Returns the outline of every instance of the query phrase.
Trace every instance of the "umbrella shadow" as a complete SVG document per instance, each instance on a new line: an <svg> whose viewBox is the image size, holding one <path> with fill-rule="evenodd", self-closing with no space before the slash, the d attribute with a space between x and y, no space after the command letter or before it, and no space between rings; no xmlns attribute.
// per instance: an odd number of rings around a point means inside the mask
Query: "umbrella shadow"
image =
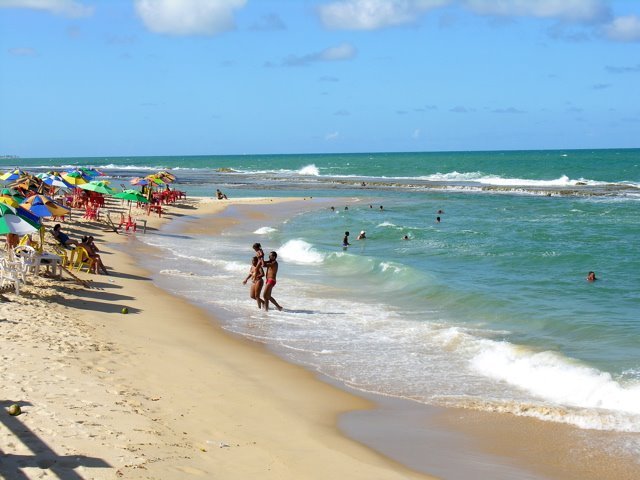
<svg viewBox="0 0 640 480"><path fill-rule="evenodd" d="M50 473L61 480L82 480L82 476L73 470L81 466L89 468L111 468L110 464L103 459L95 457L89 457L82 455L60 455L39 436L20 420L20 416L0 415L0 421L13 436L27 447L33 453L20 455L2 452L2 462L0 462L0 474L5 478L11 478L17 480L25 480L29 478L21 469L28 468L48 469ZM24 401L0 400L0 406L6 408L11 405L18 404L21 408L35 406L31 403Z"/></svg>

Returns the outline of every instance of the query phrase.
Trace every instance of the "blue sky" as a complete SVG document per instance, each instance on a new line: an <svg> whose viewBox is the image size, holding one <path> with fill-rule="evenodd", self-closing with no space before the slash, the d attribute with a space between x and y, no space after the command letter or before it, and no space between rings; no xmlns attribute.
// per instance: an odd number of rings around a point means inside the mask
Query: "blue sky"
<svg viewBox="0 0 640 480"><path fill-rule="evenodd" d="M640 0L343 0L337 1L245 0L0 0L0 154L26 157L232 154L594 148L640 148Z"/></svg>

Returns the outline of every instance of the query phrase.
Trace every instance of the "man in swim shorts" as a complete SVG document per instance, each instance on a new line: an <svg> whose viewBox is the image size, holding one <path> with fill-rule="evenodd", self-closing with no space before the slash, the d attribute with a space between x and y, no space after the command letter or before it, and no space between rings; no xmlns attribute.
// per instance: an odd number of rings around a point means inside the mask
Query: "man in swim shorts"
<svg viewBox="0 0 640 480"><path fill-rule="evenodd" d="M278 270L277 253L273 250L269 255L269 259L263 262L266 267L266 278L263 296L265 310L268 311L269 307L269 301L275 305L277 309L281 311L282 307L278 303L271 295L272 291L276 284L276 279Z"/></svg>

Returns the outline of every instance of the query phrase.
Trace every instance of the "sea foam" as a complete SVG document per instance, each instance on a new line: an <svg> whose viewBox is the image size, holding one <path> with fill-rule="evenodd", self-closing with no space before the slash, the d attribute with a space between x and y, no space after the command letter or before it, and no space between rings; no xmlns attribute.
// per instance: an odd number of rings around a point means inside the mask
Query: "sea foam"
<svg viewBox="0 0 640 480"><path fill-rule="evenodd" d="M471 360L472 366L479 372L488 377L514 385L545 399L561 405L583 408L593 408L640 415L640 384L634 383L623 385L616 381L609 373L585 366L551 351L537 352L508 343L485 340L482 344L482 351Z"/></svg>
<svg viewBox="0 0 640 480"><path fill-rule="evenodd" d="M300 169L297 173L301 175L315 176L319 176L320 174L319 170L314 164L310 164Z"/></svg>
<svg viewBox="0 0 640 480"><path fill-rule="evenodd" d="M299 239L295 239L287 242L279 248L278 254L281 258L289 262L300 264L319 264L323 262L325 258L323 254L315 250L311 244Z"/></svg>

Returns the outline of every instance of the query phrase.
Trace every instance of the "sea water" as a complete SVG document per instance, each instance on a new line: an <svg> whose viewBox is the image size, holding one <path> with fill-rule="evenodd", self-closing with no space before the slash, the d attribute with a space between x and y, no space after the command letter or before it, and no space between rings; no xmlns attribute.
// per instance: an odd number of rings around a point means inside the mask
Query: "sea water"
<svg viewBox="0 0 640 480"><path fill-rule="evenodd" d="M219 187L231 196L304 196L310 200L301 208L213 237L202 234L172 235L181 226L175 221L164 234L139 237L165 251L164 259L151 265L156 281L219 313L226 329L272 346L284 356L358 389L429 403L515 413L597 429L640 433L640 150L488 152L208 157L170 157L91 159L28 159L21 163L41 170L87 164L101 167L116 185L159 168L172 168L190 195L210 195ZM241 281L246 275L254 241L279 254L280 272L274 294L285 311L259 312ZM350 231L351 247L341 248L343 232ZM592 269L599 279L591 284L584 277ZM331 203L311 201L310 196L332 198ZM367 240L354 239L364 229Z"/></svg>

